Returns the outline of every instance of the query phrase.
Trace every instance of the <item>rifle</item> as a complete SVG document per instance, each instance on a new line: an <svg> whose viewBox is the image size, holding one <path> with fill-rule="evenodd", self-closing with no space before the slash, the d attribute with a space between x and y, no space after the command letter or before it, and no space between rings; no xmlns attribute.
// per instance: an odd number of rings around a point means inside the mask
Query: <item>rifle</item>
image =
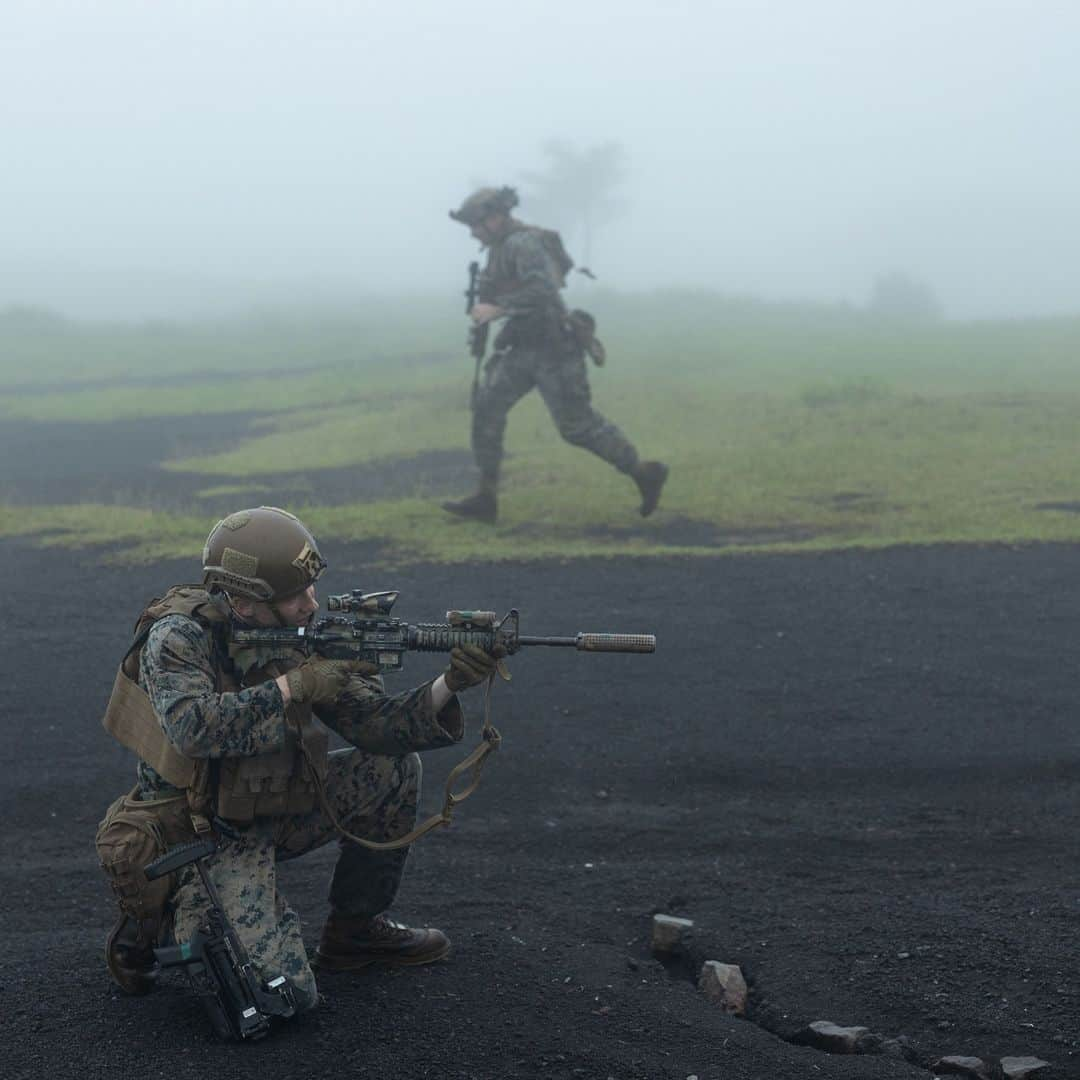
<svg viewBox="0 0 1080 1080"><path fill-rule="evenodd" d="M572 637L523 636L520 632L519 612L513 608L500 620L494 611L448 611L444 623L411 624L390 615L399 593L394 590L370 593L356 590L327 598L327 610L346 614L323 617L308 626L288 628L231 629L231 641L238 645L285 647L325 658L365 661L378 673L400 671L406 651L447 653L456 647L472 644L497 655L499 649L510 655L527 646L571 647L586 652L654 653L657 638L647 634L578 633ZM453 808L476 791L486 759L500 746L501 736L491 722L490 705L493 677L487 681L480 744L450 771L445 783L443 808L404 836L391 841L375 841L349 833L337 819L318 778L318 768L308 759L309 774L314 778L318 802L340 836L367 849L386 851L407 847L433 829L450 825ZM459 778L468 774L472 777L464 790L454 790ZM307 758L307 747L301 738L297 749Z"/></svg>
<svg viewBox="0 0 1080 1080"><path fill-rule="evenodd" d="M327 611L352 614L326 616L307 626L282 628L232 629L231 640L240 645L289 647L330 659L348 659L369 662L381 672L401 671L406 651L446 653L464 644L475 644L492 653L499 646L509 655L529 646L568 647L587 652L654 653L657 639L649 634L604 633L579 633L571 637L521 635L518 609L512 609L500 619L494 611L457 610L446 612L446 622L410 624L390 614L400 592L393 590L369 593L356 590L327 598Z"/></svg>
<svg viewBox="0 0 1080 1080"><path fill-rule="evenodd" d="M284 976L278 975L262 983L255 974L247 952L224 911L215 884L203 865L203 859L217 852L217 841L212 839L195 841L176 846L144 867L146 879L154 880L194 862L211 905L191 940L174 946L155 948L153 953L162 968L183 967L197 993L202 999L215 1030L223 1039L260 1039L268 1032L271 1017L290 1018L297 1012L291 986Z"/></svg>
<svg viewBox="0 0 1080 1080"><path fill-rule="evenodd" d="M470 399L470 409L475 411L476 399L478 394L481 368L487 346L489 331L489 323L471 325L468 334L468 344L470 355L475 359L475 367ZM470 315L479 298L479 277L480 269L478 261L472 261L469 265L469 282L464 294L466 298L466 314Z"/></svg>

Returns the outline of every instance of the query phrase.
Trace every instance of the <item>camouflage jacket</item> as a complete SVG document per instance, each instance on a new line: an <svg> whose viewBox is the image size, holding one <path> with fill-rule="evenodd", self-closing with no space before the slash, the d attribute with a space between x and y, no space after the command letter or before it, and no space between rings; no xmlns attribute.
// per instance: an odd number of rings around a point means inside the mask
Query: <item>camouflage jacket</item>
<svg viewBox="0 0 1080 1080"><path fill-rule="evenodd" d="M564 280L554 258L546 245L541 231L515 222L515 229L489 245L487 261L479 279L478 296L480 301L495 304L506 310L510 317L500 337L508 344L551 338L559 333L565 319L566 309L560 293Z"/></svg>
<svg viewBox="0 0 1080 1080"><path fill-rule="evenodd" d="M216 638L195 619L176 614L162 618L152 627L141 653L139 678L168 739L183 755L196 758L242 757L277 751L285 745L285 705L279 688L273 679L232 692L219 693L217 671L232 661L240 677L273 657L265 653L247 660L223 656ZM397 755L451 745L462 738L464 727L462 709L454 696L437 715L433 710L429 682L392 696L385 693L380 678L353 677L333 707L317 707L316 717L352 745L374 754ZM141 793L162 795L175 790L146 763L139 761L138 780ZM287 670L303 659L294 652L275 657Z"/></svg>

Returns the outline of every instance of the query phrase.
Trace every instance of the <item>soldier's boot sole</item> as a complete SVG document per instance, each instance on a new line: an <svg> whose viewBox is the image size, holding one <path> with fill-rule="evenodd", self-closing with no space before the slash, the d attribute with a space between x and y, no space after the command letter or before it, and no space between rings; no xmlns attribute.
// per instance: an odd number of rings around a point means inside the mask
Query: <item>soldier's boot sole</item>
<svg viewBox="0 0 1080 1080"><path fill-rule="evenodd" d="M493 525L497 519L497 503L494 497L472 496L459 501L446 501L441 504L442 509L455 516L465 520L476 521Z"/></svg>
<svg viewBox="0 0 1080 1080"><path fill-rule="evenodd" d="M382 915L369 919L353 919L332 913L325 927L312 965L324 971L355 971L374 965L397 967L417 966L434 962L444 957L450 950L450 941L446 934L435 928L412 928L396 923Z"/></svg>
<svg viewBox="0 0 1080 1080"><path fill-rule="evenodd" d="M317 951L311 962L313 968L322 973L329 972L349 972L363 970L369 967L406 967L419 966L436 962L446 957L452 949L449 940L442 945L429 951L410 954L379 953L327 954L322 952L321 948Z"/></svg>

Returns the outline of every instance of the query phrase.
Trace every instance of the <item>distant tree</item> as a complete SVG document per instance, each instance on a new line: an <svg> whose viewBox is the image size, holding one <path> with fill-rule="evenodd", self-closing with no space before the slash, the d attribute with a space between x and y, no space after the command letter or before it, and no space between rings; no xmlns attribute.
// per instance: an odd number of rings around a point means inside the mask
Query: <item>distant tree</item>
<svg viewBox="0 0 1080 1080"><path fill-rule="evenodd" d="M901 271L893 271L876 276L867 308L873 313L898 320L928 322L941 320L943 313L942 306L933 288L928 282Z"/></svg>
<svg viewBox="0 0 1080 1080"><path fill-rule="evenodd" d="M619 142L607 142L580 149L565 140L553 139L544 143L541 149L547 163L544 169L525 172L521 175L530 188L527 194L531 217L534 213L540 224L552 224L570 235L571 247L580 239L580 265L590 266L594 250L594 241L597 230L623 212L623 203L614 194L626 177L626 153Z"/></svg>

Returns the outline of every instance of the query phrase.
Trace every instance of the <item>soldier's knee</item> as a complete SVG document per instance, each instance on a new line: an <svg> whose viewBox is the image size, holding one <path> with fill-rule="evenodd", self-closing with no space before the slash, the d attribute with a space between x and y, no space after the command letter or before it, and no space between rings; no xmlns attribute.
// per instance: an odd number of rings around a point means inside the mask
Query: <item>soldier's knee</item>
<svg viewBox="0 0 1080 1080"><path fill-rule="evenodd" d="M571 423L567 422L558 424L559 435L568 443L575 446L581 446L589 444L593 437L593 424L576 422Z"/></svg>

